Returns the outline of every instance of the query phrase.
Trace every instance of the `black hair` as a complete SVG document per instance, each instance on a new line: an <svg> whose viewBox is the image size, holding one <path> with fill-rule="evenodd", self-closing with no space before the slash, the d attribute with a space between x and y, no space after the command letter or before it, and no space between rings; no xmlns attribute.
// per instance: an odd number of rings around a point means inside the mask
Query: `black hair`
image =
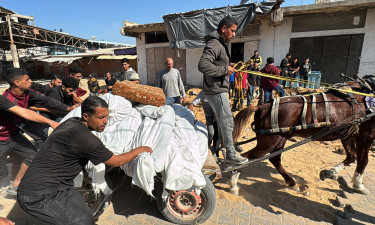
<svg viewBox="0 0 375 225"><path fill-rule="evenodd" d="M76 66L72 66L69 70L69 74L83 73L82 69L80 67Z"/></svg>
<svg viewBox="0 0 375 225"><path fill-rule="evenodd" d="M286 57L291 56L291 55L292 54L288 53L287 52Z"/></svg>
<svg viewBox="0 0 375 225"><path fill-rule="evenodd" d="M255 50L254 53L258 52L258 50Z"/></svg>
<svg viewBox="0 0 375 225"><path fill-rule="evenodd" d="M82 118L84 113L91 115L95 113L96 112L96 108L100 107L103 108L107 108L109 107L106 101L101 98L97 96L90 96L83 101L81 105L81 112Z"/></svg>
<svg viewBox="0 0 375 225"><path fill-rule="evenodd" d="M127 58L123 58L121 61L121 63L128 63L129 65L129 59Z"/></svg>
<svg viewBox="0 0 375 225"><path fill-rule="evenodd" d="M274 63L274 58L272 57L268 57L267 59L267 63L270 64Z"/></svg>
<svg viewBox="0 0 375 225"><path fill-rule="evenodd" d="M72 77L66 77L62 78L62 85L66 86L64 87L67 88L73 88L74 90L78 88L79 84L79 81Z"/></svg>
<svg viewBox="0 0 375 225"><path fill-rule="evenodd" d="M45 94L46 92L46 87L43 85L39 83L33 82L32 81L31 88L32 89L40 93L41 94Z"/></svg>
<svg viewBox="0 0 375 225"><path fill-rule="evenodd" d="M8 68L5 72L5 78L6 80L9 84L11 86L13 85L14 81L20 78L25 75L28 75L28 72L26 70L19 68Z"/></svg>
<svg viewBox="0 0 375 225"><path fill-rule="evenodd" d="M228 28L232 27L234 23L235 24L238 24L236 20L232 17L231 16L227 16L225 17L219 22L217 30L220 34L221 30L221 29L224 25L225 26Z"/></svg>
<svg viewBox="0 0 375 225"><path fill-rule="evenodd" d="M51 82L53 80L57 80L58 79L62 80L62 76L58 74L54 74L52 75L51 76Z"/></svg>

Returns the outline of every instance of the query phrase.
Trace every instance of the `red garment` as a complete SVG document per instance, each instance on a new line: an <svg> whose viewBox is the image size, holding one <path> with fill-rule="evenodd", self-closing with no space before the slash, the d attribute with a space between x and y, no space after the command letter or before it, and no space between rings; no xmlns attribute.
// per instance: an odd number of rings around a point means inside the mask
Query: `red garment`
<svg viewBox="0 0 375 225"><path fill-rule="evenodd" d="M78 87L76 90L76 96L79 97L84 96L87 92L87 91L83 89Z"/></svg>
<svg viewBox="0 0 375 225"><path fill-rule="evenodd" d="M241 72L241 76L240 77L240 72L236 72L235 75L235 86L236 84L235 88L238 89L242 89L240 88L244 89L246 88L246 84L248 75L246 72ZM241 85L241 81L242 83L242 88ZM242 82L241 80L242 78Z"/></svg>
<svg viewBox="0 0 375 225"><path fill-rule="evenodd" d="M14 124L20 122L24 119L16 115L5 112L1 112L0 115L0 122L1 120L0 129L0 141L4 141L8 140L11 136L17 132L18 132L18 127ZM24 108L28 108L29 101L30 97L30 95L29 91L25 91L21 96L19 96L15 94L9 89L7 89L3 94L6 98L16 105L17 105Z"/></svg>
<svg viewBox="0 0 375 225"><path fill-rule="evenodd" d="M264 89L271 89L276 88L279 84L279 79L277 79L265 77L262 76L261 79L261 87ZM278 68L276 66L267 64L266 65L260 72L264 73L271 74L278 76L280 76L280 72Z"/></svg>

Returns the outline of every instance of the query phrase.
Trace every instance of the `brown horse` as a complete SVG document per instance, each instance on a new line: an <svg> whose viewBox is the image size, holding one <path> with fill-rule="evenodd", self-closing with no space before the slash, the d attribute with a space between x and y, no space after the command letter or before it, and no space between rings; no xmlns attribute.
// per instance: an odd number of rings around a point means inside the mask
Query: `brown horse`
<svg viewBox="0 0 375 225"><path fill-rule="evenodd" d="M367 194L368 190L362 185L362 175L368 163L368 156L369 150L375 138L375 116L369 120L357 125L350 126L317 140L320 141L331 141L340 139L347 154L346 159L341 163L333 167L329 170L322 171L320 175L322 180L335 176L342 169L357 160L357 165L353 179L353 188L357 191L363 194ZM354 94L353 96L357 102L355 103L347 96L326 92L327 101L329 106L330 128L347 123L366 115L366 108L363 96ZM256 147L242 155L250 160L259 158L283 148L287 140L294 136L305 137L305 138L323 131L327 129L327 127L304 129L282 133L256 134L257 143ZM234 120L234 140L237 139L251 115L255 112L253 126L255 131L271 129L271 121L272 101L258 107L252 106L244 109L237 114ZM294 127L302 124L301 114L302 116L304 102L301 96L285 97L280 99L278 118L279 127ZM296 182L287 172L281 164L281 154L269 159L274 166L282 176L288 186L296 186ZM316 113L318 122L325 122L326 118L326 108L322 94L316 95ZM307 124L314 123L312 116L312 96L306 96L307 103L306 120ZM238 195L237 181L239 176L239 171L232 176L230 183L232 187L231 192ZM361 85L355 81L346 82L354 91L361 92Z"/></svg>

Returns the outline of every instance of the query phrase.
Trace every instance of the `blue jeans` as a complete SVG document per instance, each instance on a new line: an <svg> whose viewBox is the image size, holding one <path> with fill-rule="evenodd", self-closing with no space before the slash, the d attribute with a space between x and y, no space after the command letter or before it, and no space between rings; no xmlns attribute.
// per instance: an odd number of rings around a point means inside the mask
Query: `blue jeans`
<svg viewBox="0 0 375 225"><path fill-rule="evenodd" d="M179 104L181 103L181 97L179 96L175 97L173 97L175 101L173 102Z"/></svg>
<svg viewBox="0 0 375 225"><path fill-rule="evenodd" d="M285 96L285 92L283 88L279 85L277 87L269 89L264 89L264 93L265 95L264 99L264 103L266 103L269 101L271 94L272 96L272 91L275 90L275 91L280 93L280 97L281 97Z"/></svg>
<svg viewBox="0 0 375 225"><path fill-rule="evenodd" d="M255 87L256 86L250 85L248 90L247 93L247 106L250 106L253 99L254 99L254 95Z"/></svg>

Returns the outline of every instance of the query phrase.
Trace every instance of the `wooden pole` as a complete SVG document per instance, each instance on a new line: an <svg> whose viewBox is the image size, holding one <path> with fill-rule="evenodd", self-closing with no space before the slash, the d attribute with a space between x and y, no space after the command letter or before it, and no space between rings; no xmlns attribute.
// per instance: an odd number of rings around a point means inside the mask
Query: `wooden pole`
<svg viewBox="0 0 375 225"><path fill-rule="evenodd" d="M9 30L10 40L11 42L10 47L13 63L13 67L18 68L20 68L20 66L18 58L17 48L15 44L14 43L12 32L11 26L10 15L7 15L8 26Z"/></svg>

